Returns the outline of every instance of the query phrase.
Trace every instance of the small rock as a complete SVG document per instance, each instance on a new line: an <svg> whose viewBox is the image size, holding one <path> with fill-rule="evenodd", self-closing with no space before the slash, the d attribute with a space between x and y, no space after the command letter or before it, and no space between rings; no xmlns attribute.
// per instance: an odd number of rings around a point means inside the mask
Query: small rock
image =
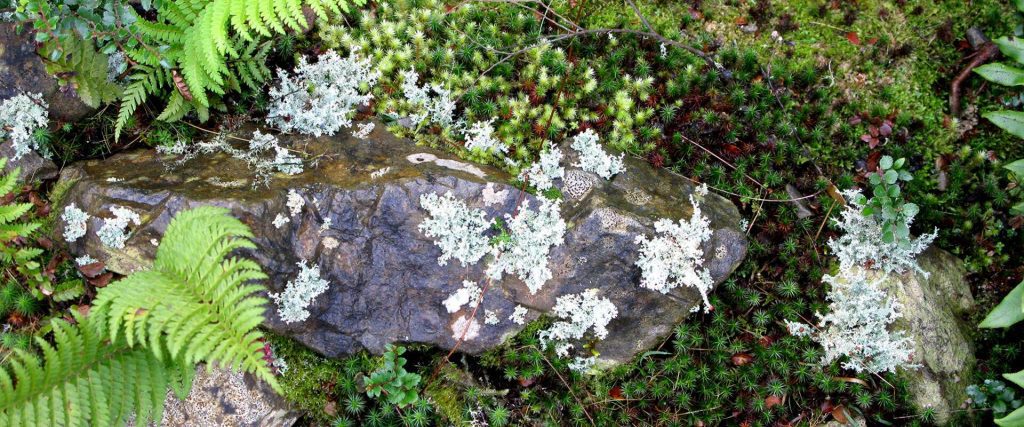
<svg viewBox="0 0 1024 427"><path fill-rule="evenodd" d="M28 182L48 180L54 178L58 175L58 167L50 160L42 157L34 151L30 151L18 159L13 161L15 151L10 141L4 140L0 147L0 158L7 158L8 161L3 171L5 173L11 171L15 168L20 167L20 182Z"/></svg>
<svg viewBox="0 0 1024 427"><path fill-rule="evenodd" d="M161 425L173 427L215 427L219 426L252 427L290 427L298 420L299 413L292 410L284 399L276 395L269 386L249 375L222 369L209 370L201 365L197 370L189 396L184 400L178 399L172 390L168 392L164 407L164 415Z"/></svg>
<svg viewBox="0 0 1024 427"><path fill-rule="evenodd" d="M52 122L74 122L96 111L96 109L85 105L78 97L70 86L61 87L56 79L47 73L43 60L37 53L32 31L28 28L19 35L15 30L15 23L0 23L0 100L8 99L22 93L40 93L49 106L49 117Z"/></svg>

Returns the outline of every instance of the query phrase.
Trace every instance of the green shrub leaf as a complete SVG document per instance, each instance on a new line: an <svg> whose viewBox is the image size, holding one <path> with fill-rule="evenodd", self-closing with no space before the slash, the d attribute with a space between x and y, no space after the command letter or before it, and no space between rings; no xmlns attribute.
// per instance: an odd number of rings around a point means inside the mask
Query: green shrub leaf
<svg viewBox="0 0 1024 427"><path fill-rule="evenodd" d="M987 80L1000 85L1007 86L1015 86L1024 85L1024 70L1001 63L990 63L977 68L973 70Z"/></svg>
<svg viewBox="0 0 1024 427"><path fill-rule="evenodd" d="M988 315L978 326L982 328L997 328L1008 327L1024 319L1024 308L1022 308L1022 295L1024 295L1024 281L1015 287Z"/></svg>
<svg viewBox="0 0 1024 427"><path fill-rule="evenodd" d="M1024 112L1002 110L1000 111L990 112L983 115L983 116L997 126L1014 135L1021 138L1024 138Z"/></svg>
<svg viewBox="0 0 1024 427"><path fill-rule="evenodd" d="M1011 38L1004 36L994 41L994 42L1003 54L1019 63L1024 64L1024 41L1019 38Z"/></svg>

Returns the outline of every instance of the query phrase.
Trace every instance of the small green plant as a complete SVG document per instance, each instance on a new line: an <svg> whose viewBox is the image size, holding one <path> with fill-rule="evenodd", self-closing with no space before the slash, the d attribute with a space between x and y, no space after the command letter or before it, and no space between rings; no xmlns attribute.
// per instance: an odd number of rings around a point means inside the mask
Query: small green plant
<svg viewBox="0 0 1024 427"><path fill-rule="evenodd" d="M1002 36L994 41L1004 56L1011 60L1006 62L992 63L977 67L974 71L986 80L999 85L1011 87L1024 86L1024 52L1024 41L1018 33L1015 37ZM1000 128L1019 138L1024 138L1024 111L998 110L983 114L984 117ZM1019 181L1024 177L1024 159L1020 159L1005 166L1012 174L1012 178ZM1011 213L1018 215L1024 215L1024 200L1015 204L1011 209ZM1018 0L1014 2L1019 12L1024 13L1024 1ZM1019 185L1011 190L1018 199L1021 197Z"/></svg>
<svg viewBox="0 0 1024 427"><path fill-rule="evenodd" d="M990 408L995 416L1002 416L1009 411L1021 407L1022 401L1018 399L1014 390L1001 381L990 379L985 379L982 385L973 384L967 387L966 391L971 401L971 405L977 409L983 409Z"/></svg>
<svg viewBox="0 0 1024 427"><path fill-rule="evenodd" d="M368 377L363 377L367 395L374 398L383 396L391 404L403 407L419 401L418 387L421 379L420 375L407 372L405 368L406 359L400 356L405 352L405 347L389 345L382 357L383 365Z"/></svg>
<svg viewBox="0 0 1024 427"><path fill-rule="evenodd" d="M865 195L860 195L858 203L864 206L862 213L865 216L877 215L882 221L882 238L885 243L898 243L902 245L910 245L910 221L919 211L918 205L911 203L903 203L899 182L911 181L914 177L905 169L906 159L900 158L895 160L890 156L883 156L879 162L877 171L868 176L869 181L873 188L872 196L869 200Z"/></svg>
<svg viewBox="0 0 1024 427"><path fill-rule="evenodd" d="M1017 86L1024 86L1024 69L1019 67L1024 67L1024 39L1017 37L1003 36L993 41L1005 57L1011 60L1007 62L992 63L977 67L974 71L985 79L999 85L1012 87ZM1008 110L998 110L983 114L983 116L997 126L1016 136L1024 138L1024 112ZM1019 11L1024 13L1024 1L1017 0L1013 2Z"/></svg>
<svg viewBox="0 0 1024 427"><path fill-rule="evenodd" d="M989 313L978 327L985 328L1008 328L1024 319L1024 285L1022 281ZM1024 425L1024 409L1015 406L1015 411L993 421L1000 426L1019 426ZM1024 388L1024 369L1015 373L1004 373L1002 377Z"/></svg>

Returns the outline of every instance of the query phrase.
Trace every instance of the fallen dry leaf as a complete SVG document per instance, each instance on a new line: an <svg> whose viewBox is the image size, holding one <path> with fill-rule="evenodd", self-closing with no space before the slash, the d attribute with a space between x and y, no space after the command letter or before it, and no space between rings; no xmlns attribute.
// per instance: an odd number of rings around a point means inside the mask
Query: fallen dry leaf
<svg viewBox="0 0 1024 427"><path fill-rule="evenodd" d="M859 38L856 32L851 31L846 33L846 37L848 41L855 45L860 45L861 43Z"/></svg>
<svg viewBox="0 0 1024 427"><path fill-rule="evenodd" d="M731 358L732 363L736 366L743 366L749 364L754 360L753 356L747 353L736 353Z"/></svg>

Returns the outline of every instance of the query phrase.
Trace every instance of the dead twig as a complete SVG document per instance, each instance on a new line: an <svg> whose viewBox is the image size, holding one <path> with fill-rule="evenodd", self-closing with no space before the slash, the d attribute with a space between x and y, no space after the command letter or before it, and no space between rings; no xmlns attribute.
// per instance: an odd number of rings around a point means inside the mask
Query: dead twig
<svg viewBox="0 0 1024 427"><path fill-rule="evenodd" d="M973 58L951 83L950 96L949 95L950 112L953 117L959 117L960 113L961 84L969 77L975 68L987 62L995 57L999 54L999 49L994 43L987 41L973 54Z"/></svg>

